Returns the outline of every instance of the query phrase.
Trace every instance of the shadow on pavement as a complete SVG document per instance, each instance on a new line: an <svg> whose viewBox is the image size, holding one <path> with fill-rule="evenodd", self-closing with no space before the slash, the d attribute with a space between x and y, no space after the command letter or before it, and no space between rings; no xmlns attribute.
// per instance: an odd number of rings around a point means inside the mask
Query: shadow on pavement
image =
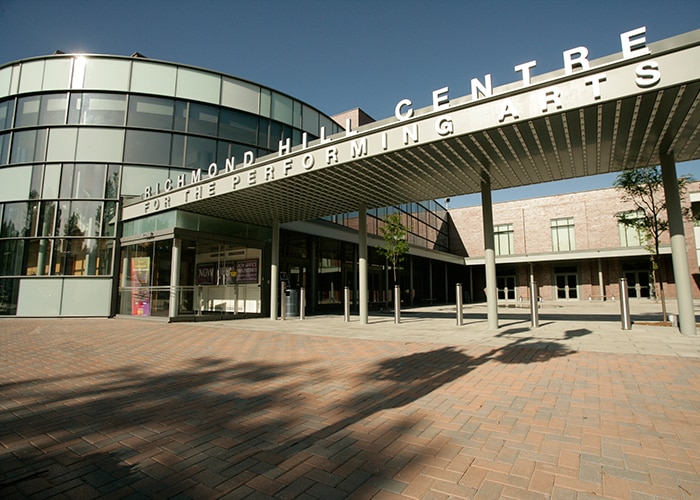
<svg viewBox="0 0 700 500"><path fill-rule="evenodd" d="M0 491L2 495L41 498L57 494L73 496L118 495L175 496L181 493L204 498L226 493L243 496L255 492L252 481L263 476L273 480L290 472L294 465L315 456L327 461L327 470L350 464L352 471L336 481L305 478L288 485L280 479L279 488L266 494L285 496L294 493L287 488L318 488L317 495L346 495L370 480L378 484L391 478L391 466L377 460L377 454L359 441L377 439L377 424L370 423L385 411L404 407L465 376L486 362L517 363L542 362L572 353L559 344L526 338L472 357L465 348L448 347L383 359L349 379L333 366L308 362L271 363L234 361L211 357L192 359L180 369L155 374L148 366L130 365L102 371L77 373L67 377L6 381L0 387L0 441L6 450L0 456ZM381 430L382 447L421 423L420 407L409 415L395 415ZM395 455L396 467L422 454L418 446ZM585 330L573 330L570 335L585 335Z"/></svg>

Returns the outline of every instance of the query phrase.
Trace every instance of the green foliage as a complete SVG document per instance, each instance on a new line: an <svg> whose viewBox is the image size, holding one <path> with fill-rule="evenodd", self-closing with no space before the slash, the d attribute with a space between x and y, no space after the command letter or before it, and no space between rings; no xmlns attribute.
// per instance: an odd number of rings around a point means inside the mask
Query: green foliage
<svg viewBox="0 0 700 500"><path fill-rule="evenodd" d="M377 249L380 254L385 257L391 263L393 268L394 282L397 283L397 266L403 260L404 256L409 250L408 239L408 235L409 229L401 221L400 213L394 212L383 218L383 225L380 230L384 240L384 246Z"/></svg>
<svg viewBox="0 0 700 500"><path fill-rule="evenodd" d="M664 321L666 321L666 311L663 280L656 276L660 272L659 265L660 245L661 237L669 228L661 168L657 166L626 170L619 174L613 184L614 188L621 194L621 199L633 205L634 209L617 215L619 222L638 231L645 248L650 252L651 273L652 283L655 289L658 282ZM682 200L688 185L694 179L689 176L680 176L678 180L678 188ZM692 218L692 213L690 207L682 207L683 217Z"/></svg>

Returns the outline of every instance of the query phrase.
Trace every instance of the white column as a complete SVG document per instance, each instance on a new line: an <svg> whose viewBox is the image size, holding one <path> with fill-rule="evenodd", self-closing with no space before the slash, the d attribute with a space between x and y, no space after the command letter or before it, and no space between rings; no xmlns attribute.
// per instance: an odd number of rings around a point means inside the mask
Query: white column
<svg viewBox="0 0 700 500"><path fill-rule="evenodd" d="M696 335L696 325L685 236L683 218L674 157L672 152L660 156L663 183L667 209L671 242L672 260L677 297L680 332L686 335Z"/></svg>
<svg viewBox="0 0 700 500"><path fill-rule="evenodd" d="M603 274L602 267L602 259L598 258L598 279L600 294L601 295L600 299L601 301L605 301L606 297Z"/></svg>
<svg viewBox="0 0 700 500"><path fill-rule="evenodd" d="M495 331L498 327L498 297L496 277L495 250L491 191L490 186L490 180L487 173L482 177L481 190L485 255L485 268L487 307L488 328Z"/></svg>
<svg viewBox="0 0 700 500"><path fill-rule="evenodd" d="M280 225L278 220L273 220L272 225L271 261L270 284L270 320L277 320L278 297L279 291L279 270L280 234Z"/></svg>
<svg viewBox="0 0 700 500"><path fill-rule="evenodd" d="M359 312L361 324L368 324L369 289L368 268L367 226L367 209L365 204L361 204L358 211L359 221L359 238L358 243L359 249Z"/></svg>
<svg viewBox="0 0 700 500"><path fill-rule="evenodd" d="M182 242L180 238L174 238L172 243L171 258L170 288L169 293L169 318L173 318L178 315L179 307L179 287L181 246Z"/></svg>

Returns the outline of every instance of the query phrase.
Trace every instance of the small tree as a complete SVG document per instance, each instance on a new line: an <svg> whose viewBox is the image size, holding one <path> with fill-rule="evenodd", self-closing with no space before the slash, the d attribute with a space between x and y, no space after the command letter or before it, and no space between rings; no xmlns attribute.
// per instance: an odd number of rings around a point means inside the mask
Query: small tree
<svg viewBox="0 0 700 500"><path fill-rule="evenodd" d="M658 284L662 310L663 321L667 322L667 315L663 279L659 265L661 235L668 230L669 226L666 210L666 202L663 190L663 182L661 170L659 166L639 168L625 171L618 175L612 186L621 193L621 200L634 204L634 210L616 215L618 219L624 225L635 228L644 242L645 248L649 251L652 271L651 281L655 292ZM693 180L691 176L680 176L678 180L678 188L682 198L687 187L687 183ZM689 207L683 207L683 216L688 218L692 217Z"/></svg>
<svg viewBox="0 0 700 500"><path fill-rule="evenodd" d="M384 246L378 248L378 252L390 262L393 268L394 284L397 284L397 267L409 249L408 240L408 229L401 221L400 213L395 212L386 216L382 219L384 223L380 230L384 240Z"/></svg>

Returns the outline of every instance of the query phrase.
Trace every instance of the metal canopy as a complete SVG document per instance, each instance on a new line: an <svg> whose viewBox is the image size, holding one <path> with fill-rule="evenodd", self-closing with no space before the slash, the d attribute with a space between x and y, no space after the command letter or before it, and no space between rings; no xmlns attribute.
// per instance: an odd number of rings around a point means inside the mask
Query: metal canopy
<svg viewBox="0 0 700 500"><path fill-rule="evenodd" d="M572 75L563 75L563 71L543 76L533 84L506 91L493 90L493 95L474 100L470 96L451 101L447 109L424 108L405 121L392 118L298 149L283 155L273 155L258 160L252 165L208 177L206 166L202 166L202 180L123 207L124 221L174 208L268 227L272 221L291 222L356 211L361 203L371 208L480 192L482 177L489 175L491 188L495 190L620 171L626 169L660 164L660 154L673 153L677 162L700 159L700 30L652 45L650 55L626 60L618 57ZM439 127L451 124L454 132L438 132ZM639 77L645 67L652 77ZM653 82L653 74L659 75L659 82Z"/></svg>

